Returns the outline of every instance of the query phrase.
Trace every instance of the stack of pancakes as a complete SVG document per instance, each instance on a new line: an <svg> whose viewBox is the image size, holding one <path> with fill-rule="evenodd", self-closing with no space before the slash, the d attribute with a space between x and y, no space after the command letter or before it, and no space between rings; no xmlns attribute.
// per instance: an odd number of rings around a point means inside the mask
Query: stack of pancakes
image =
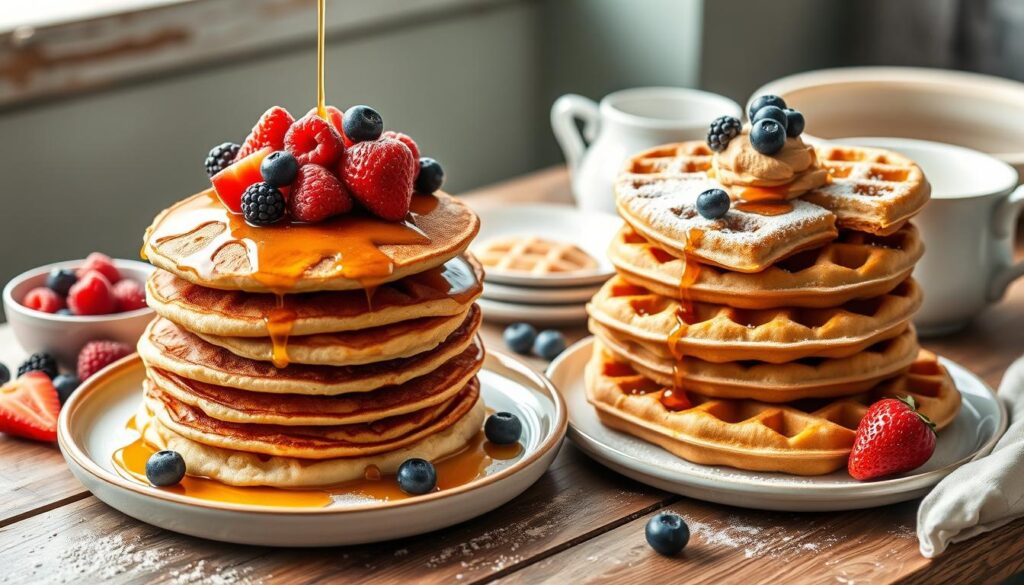
<svg viewBox="0 0 1024 585"><path fill-rule="evenodd" d="M147 369L144 402L135 420L147 443L182 453L190 475L206 476L228 484L288 487L327 486L362 478L368 473L390 473L411 456L433 461L461 449L480 431L485 414L477 376L485 354L477 333L482 316L475 302L481 292L482 268L464 252L480 226L475 214L448 195L416 195L410 219L398 225L367 218L343 218L334 223L257 228L218 211L215 195L205 191L162 212L147 232L144 253L158 268L147 283L147 300L157 314L137 346ZM352 269L369 256L376 258L371 279ZM337 250L332 257L309 256L318 247Z"/></svg>
<svg viewBox="0 0 1024 585"><path fill-rule="evenodd" d="M736 202L722 219L705 219L696 210L696 198L704 190L729 187L716 181L713 154L703 142L687 142L650 149L630 159L615 186L617 207L627 224L613 239L609 254L618 272L587 305L596 349L587 370L588 397L605 424L653 442L690 461L755 470L817 476L845 467L857 425L871 403L885 396L911 396L940 429L951 422L959 410L960 396L935 356L920 350L910 319L921 304L921 291L910 275L924 251L918 231L908 220L929 200L930 188L917 164L895 153L874 149L833 146L816 149L817 161L830 175L826 184L787 202Z"/></svg>

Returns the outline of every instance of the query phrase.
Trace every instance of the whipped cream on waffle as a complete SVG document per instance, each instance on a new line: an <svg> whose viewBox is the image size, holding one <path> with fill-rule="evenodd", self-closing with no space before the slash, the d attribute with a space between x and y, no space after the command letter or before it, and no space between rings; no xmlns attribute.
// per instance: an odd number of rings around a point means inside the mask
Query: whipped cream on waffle
<svg viewBox="0 0 1024 585"><path fill-rule="evenodd" d="M750 126L746 125L739 136L730 141L727 148L713 157L713 169L715 176L735 199L751 199L747 194L749 188L756 188L758 192L769 188L774 194L776 199L792 199L824 185L828 179L827 170L820 165L814 148L804 143L799 136L786 139L784 147L774 155L761 154L750 143ZM766 194L761 199L772 198Z"/></svg>

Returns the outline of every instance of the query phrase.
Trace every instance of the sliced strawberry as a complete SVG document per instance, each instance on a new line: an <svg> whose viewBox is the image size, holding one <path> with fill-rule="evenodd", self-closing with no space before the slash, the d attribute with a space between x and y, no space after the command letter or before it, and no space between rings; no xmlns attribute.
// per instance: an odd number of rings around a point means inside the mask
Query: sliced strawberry
<svg viewBox="0 0 1024 585"><path fill-rule="evenodd" d="M338 178L322 166L309 164L301 167L293 186L293 190L289 203L289 210L293 219L304 222L315 223L336 215L347 212L353 207L353 200Z"/></svg>
<svg viewBox="0 0 1024 585"><path fill-rule="evenodd" d="M337 131L340 136L344 138L343 129L343 120L344 112L335 106L327 105L325 108L327 115L327 120L333 128ZM313 107L305 116L317 116L317 108ZM350 146L350 142L345 140L345 147Z"/></svg>
<svg viewBox="0 0 1024 585"><path fill-rule="evenodd" d="M334 165L342 156L344 148L340 135L328 122L315 115L307 115L295 123L289 130L285 138L285 147L296 159L300 165L313 164L328 166Z"/></svg>
<svg viewBox="0 0 1024 585"><path fill-rule="evenodd" d="M264 158L273 152L273 148L268 146L261 149L232 164L212 177L211 181L218 196L225 206L234 213L241 214L241 200L243 192L251 185L263 181L260 170L260 166Z"/></svg>
<svg viewBox="0 0 1024 585"><path fill-rule="evenodd" d="M242 145L235 159L239 161L253 153L268 146L273 150L282 150L284 146L284 138L288 130L294 122L294 118L285 109L275 105L263 114Z"/></svg>
<svg viewBox="0 0 1024 585"><path fill-rule="evenodd" d="M418 165L409 148L398 140L383 137L377 140L357 143L347 151L339 167L339 174L352 196L362 204L373 214L390 221L402 221L409 211L413 189L413 176Z"/></svg>
<svg viewBox="0 0 1024 585"><path fill-rule="evenodd" d="M0 387L0 432L44 442L52 442L57 440L57 421L60 409L59 397L49 377L44 372L32 371L24 374L19 378Z"/></svg>

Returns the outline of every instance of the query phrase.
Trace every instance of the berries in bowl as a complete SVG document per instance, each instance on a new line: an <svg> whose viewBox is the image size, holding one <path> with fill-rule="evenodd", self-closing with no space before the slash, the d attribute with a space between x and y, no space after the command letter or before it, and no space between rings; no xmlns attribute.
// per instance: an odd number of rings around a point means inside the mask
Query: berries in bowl
<svg viewBox="0 0 1024 585"><path fill-rule="evenodd" d="M17 340L26 353L44 352L54 356L64 368L75 368L80 350L91 340L108 339L134 346L154 313L145 304L144 284L153 269L149 264L131 260L111 259L95 252L85 259L55 263L27 271L8 282L3 291L3 302L5 314Z"/></svg>

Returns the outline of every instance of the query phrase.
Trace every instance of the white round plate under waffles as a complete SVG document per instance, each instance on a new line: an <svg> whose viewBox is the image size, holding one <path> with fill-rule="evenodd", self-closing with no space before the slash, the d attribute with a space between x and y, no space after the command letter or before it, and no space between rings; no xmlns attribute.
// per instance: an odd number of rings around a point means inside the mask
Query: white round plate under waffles
<svg viewBox="0 0 1024 585"><path fill-rule="evenodd" d="M592 285L577 287L553 288L532 288L489 282L484 286L483 298L493 300L514 303L547 305L570 304L576 304L585 305L600 289L601 285Z"/></svg>
<svg viewBox="0 0 1024 585"><path fill-rule="evenodd" d="M481 298L476 302L481 306L484 320L491 323L507 323L524 322L536 325L581 325L587 320L586 306L584 302L554 305L539 305L512 303Z"/></svg>
<svg viewBox="0 0 1024 585"><path fill-rule="evenodd" d="M593 339L587 338L568 348L549 366L548 375L566 401L569 412L569 437L588 455L608 467L633 479L667 491L711 502L756 509L800 512L849 510L882 506L923 496L939 481L959 466L988 454L1007 427L1008 417L1005 408L992 391L981 379L951 360L940 358L940 362L948 370L963 398L961 409L953 423L939 433L935 454L924 466L910 473L892 479L859 483L842 470L824 476L804 477L784 474L746 471L722 466L707 466L688 462L654 445L603 426L585 395L583 370L591 355Z"/></svg>
<svg viewBox="0 0 1024 585"><path fill-rule="evenodd" d="M621 218L612 214L590 211L583 211L570 206L560 205L531 204L488 208L478 212L481 222L481 229L469 251L479 253L488 243L507 238L533 237L576 246L596 261L596 269L536 275L525 272L493 270L485 266L485 282L528 287L570 287L592 285L602 283L614 274L614 269L607 257L607 249L611 240L622 224Z"/></svg>
<svg viewBox="0 0 1024 585"><path fill-rule="evenodd" d="M59 446L73 474L100 500L128 515L158 527L208 539L251 545L301 547L348 545L384 541L421 534L454 525L493 510L519 495L542 475L556 456L566 431L567 415L563 400L546 379L516 359L490 351L479 375L482 395L488 408L516 413L523 423L522 452L512 460L492 462L483 476L458 487L396 501L338 501L318 507L283 507L232 503L201 499L123 478L114 468L112 454L138 436L124 427L138 407L145 371L137 355L129 356L98 373L73 394L61 411L58 427Z"/></svg>

